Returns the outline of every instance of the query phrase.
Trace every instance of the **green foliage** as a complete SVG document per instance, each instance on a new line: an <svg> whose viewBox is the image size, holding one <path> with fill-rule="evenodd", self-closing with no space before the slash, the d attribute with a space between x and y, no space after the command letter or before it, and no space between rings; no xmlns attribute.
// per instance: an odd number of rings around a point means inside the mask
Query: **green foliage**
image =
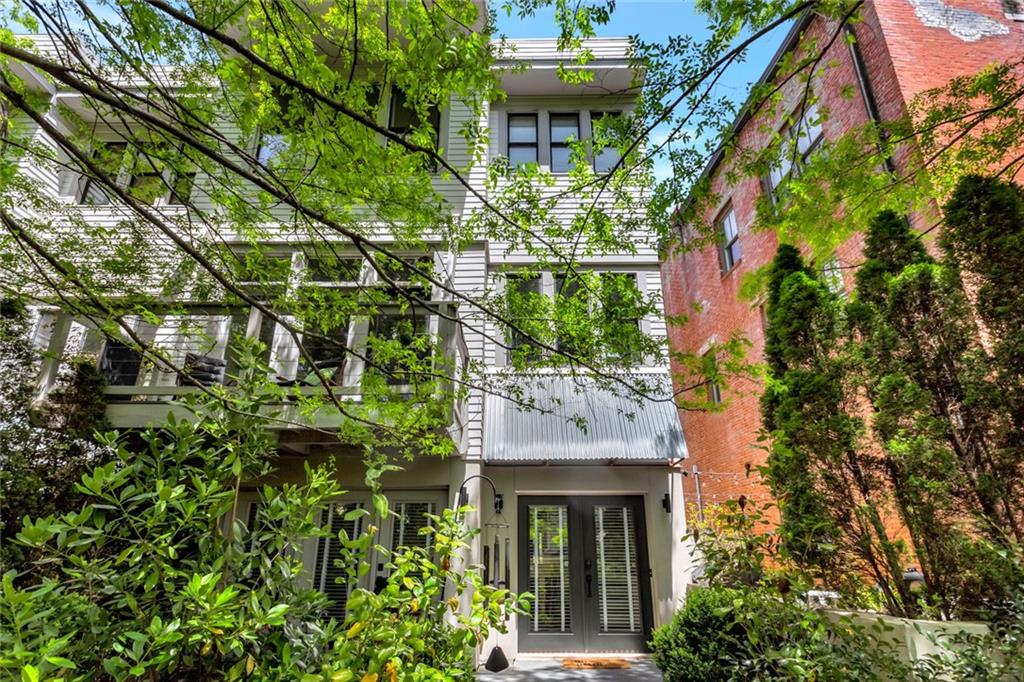
<svg viewBox="0 0 1024 682"><path fill-rule="evenodd" d="M992 356L1002 390L1006 391L1018 435L1012 447L1024 450L1024 436L1019 436L1024 422L1024 274L1020 271L1024 259L1024 190L1019 185L984 176L966 176L959 184L946 206L946 225L939 239L950 266L963 273L974 290L977 301L977 313L992 338Z"/></svg>
<svg viewBox="0 0 1024 682"><path fill-rule="evenodd" d="M674 614L672 621L654 630L650 644L654 662L669 682L714 682L727 676L730 664L736 665L745 658L747 651L745 635L733 616L733 601L739 592L724 588L692 590L687 596L684 607Z"/></svg>
<svg viewBox="0 0 1024 682"><path fill-rule="evenodd" d="M901 679L906 669L878 632L857 624L847 615L831 618L824 612L811 609L793 596L768 587L737 589L713 586L692 590L671 622L655 630L650 644L654 660L669 682L700 682L725 679L736 680L876 680Z"/></svg>
<svg viewBox="0 0 1024 682"><path fill-rule="evenodd" d="M770 374L761 402L763 424L771 445L762 473L779 502L780 522L779 533L786 550L801 566L814 569L822 579L837 585L854 566L874 577L882 586L891 609L901 614L910 601L902 585L901 544L886 528L880 494L884 490L879 461L864 452L864 426L856 407L856 385L850 383L850 366L841 353L846 320L840 299L806 267L795 248L783 244L770 270L767 303L766 353Z"/></svg>
<svg viewBox="0 0 1024 682"><path fill-rule="evenodd" d="M432 516L433 526L423 530L432 536L431 553L421 547L396 549L389 558L387 584L376 594L359 588L349 598L343 634L335 640L324 668L324 675L331 679L345 671L362 674L379 674L381 679L424 680L473 679L473 649L479 646L493 629L504 630L507 619L528 606L526 599L485 583L477 570L458 570L459 558L473 534L463 527L461 514L467 510L444 510L441 515ZM462 599L471 602L468 611L459 610Z"/></svg>
<svg viewBox="0 0 1024 682"><path fill-rule="evenodd" d="M873 221L866 240L865 261L857 276L857 301L849 306L859 335L853 348L860 374L874 407L873 429L885 451L894 503L914 545L917 563L926 575L925 603L940 613L976 614L988 603L1005 598L1015 581L1015 569L1000 558L997 548L1011 538L1019 539L1015 484L1021 457L1004 445L1010 426L1002 390L992 381L992 361L981 344L976 315L957 269L935 262L907 221L891 213L882 213Z"/></svg>
<svg viewBox="0 0 1024 682"><path fill-rule="evenodd" d="M102 394L105 381L88 358L73 358L48 397L49 404L38 410L35 404L35 376L40 356L30 345L27 312L19 300L3 299L0 303L0 495L4 502L0 507L0 568L21 570L29 566L26 548L12 542L24 518L58 514L79 508L83 498L75 487L83 473L110 458L110 451L97 441L98 433L108 428Z"/></svg>
<svg viewBox="0 0 1024 682"><path fill-rule="evenodd" d="M1021 543L1020 481L1024 457L1019 442L1012 374L1018 368L1011 351L1000 355L1000 344L1021 328L1017 308L995 292L1017 291L1016 275L1024 265L1014 241L1023 214L1020 189L997 181L967 176L949 204L950 233L940 239L946 258L937 262L904 217L884 210L871 220L853 301L843 303L808 271L794 248L783 245L768 275L766 354L771 374L762 401L763 420L771 438L764 474L779 501L781 545L795 564L834 584L853 567L879 582L891 613L988 618L994 605L1011 598L1022 576L1008 549ZM910 595L900 578L908 560L925 574L924 589ZM992 320L992 353L984 346L978 320ZM888 530L898 518L906 532L907 544ZM969 295L963 281L978 291Z"/></svg>
<svg viewBox="0 0 1024 682"><path fill-rule="evenodd" d="M341 494L330 467L307 468L305 484L263 485L255 525L247 529L237 515L239 482L272 473L273 444L256 411L243 409L243 397L229 411L210 403L196 421L169 422L162 428L107 443L118 456L83 476L78 488L87 503L78 511L26 521L16 540L38 553L37 565L48 567L55 577L26 576L18 587L14 570L4 575L0 619L0 669L13 676L38 674L40 679L92 679L104 673L115 679L358 679L375 673L382 679L469 679L472 648L523 606L521 597L486 585L474 569L463 570L461 555L471 534L462 527L459 513L449 510L434 518L432 550L398 548L382 558L390 574L379 594L357 589L351 596L344 624L321 617L327 598L308 586L308 567L302 564L302 544L326 536L322 511ZM368 567L377 529L370 525L361 536L350 538L342 530L336 539L346 548L343 566L351 579ZM374 518L389 514L386 498L377 493ZM374 487L382 469L374 467L366 477ZM464 598L469 608L455 613Z"/></svg>

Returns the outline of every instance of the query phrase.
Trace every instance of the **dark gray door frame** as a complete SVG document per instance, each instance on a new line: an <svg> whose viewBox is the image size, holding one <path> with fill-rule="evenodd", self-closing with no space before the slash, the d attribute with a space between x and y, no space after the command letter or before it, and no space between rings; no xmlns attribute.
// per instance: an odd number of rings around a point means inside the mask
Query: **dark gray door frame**
<svg viewBox="0 0 1024 682"><path fill-rule="evenodd" d="M519 647L520 652L558 652L645 651L652 623L651 586L643 496L573 495L569 496L519 496L517 509L518 519L518 578L517 591L529 592L529 505L561 505L566 507L569 536L570 612L571 631L567 633L534 633L530 631L530 615L522 615L518 617ZM601 633L599 629L594 506L629 506L633 510L637 547L637 564L642 624L640 634ZM588 594L587 574L591 577Z"/></svg>

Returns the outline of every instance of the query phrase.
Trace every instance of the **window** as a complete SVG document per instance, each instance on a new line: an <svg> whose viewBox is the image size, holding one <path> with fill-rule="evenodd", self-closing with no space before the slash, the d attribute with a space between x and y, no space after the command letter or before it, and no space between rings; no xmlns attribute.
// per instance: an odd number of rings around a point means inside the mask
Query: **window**
<svg viewBox="0 0 1024 682"><path fill-rule="evenodd" d="M286 291L292 267L292 255L281 255L267 254L258 250L253 250L241 255L229 255L239 287L249 295L263 301L270 300L283 295Z"/></svg>
<svg viewBox="0 0 1024 682"><path fill-rule="evenodd" d="M514 169L526 164L538 164L537 114L509 114L508 119L508 155L510 167Z"/></svg>
<svg viewBox="0 0 1024 682"><path fill-rule="evenodd" d="M551 114L550 119L550 168L553 173L565 173L571 171L573 168L571 143L579 140L579 114Z"/></svg>
<svg viewBox="0 0 1024 682"><path fill-rule="evenodd" d="M338 325L326 330L315 328L303 336L303 348L309 357L301 356L297 377L303 383L314 386L321 383L316 371L323 375L329 385L341 385L349 341L349 320L346 318Z"/></svg>
<svg viewBox="0 0 1024 682"><path fill-rule="evenodd" d="M846 294L845 284L840 263L837 256L833 255L825 261L821 268L821 272L822 280L833 294L844 298Z"/></svg>
<svg viewBox="0 0 1024 682"><path fill-rule="evenodd" d="M96 166L114 181L118 181L120 173L124 164L127 147L127 142L108 142L99 144L92 152L92 159ZM99 181L86 175L80 190L78 200L79 204L94 205L107 205L112 202L106 191L102 189Z"/></svg>
<svg viewBox="0 0 1024 682"><path fill-rule="evenodd" d="M632 273L602 273L601 278L600 304L604 319L604 346L609 356L627 365L638 365L642 360L641 347L642 339L641 320L643 313L643 297L638 287L636 275Z"/></svg>
<svg viewBox="0 0 1024 682"><path fill-rule="evenodd" d="M599 139L606 143L613 140L614 134L612 129L621 117L621 112L593 112L591 116L595 139ZM595 152L593 161L595 173L606 173L611 172L621 158L618 147L610 144Z"/></svg>
<svg viewBox="0 0 1024 682"><path fill-rule="evenodd" d="M707 401L712 405L717 405L722 403L723 399L720 386L712 377L716 376L717 370L717 364L714 350L708 350L702 357L705 373L708 378L706 383Z"/></svg>
<svg viewBox="0 0 1024 682"><path fill-rule="evenodd" d="M359 511L363 504L359 503L344 504L331 504L324 510L321 522L331 530L328 536L320 538L317 543L314 584L319 591L325 594L331 603L326 609L325 615L340 621L344 619L348 597L355 582L343 564L348 557L338 536L342 534L349 540L355 539L362 531L363 512Z"/></svg>
<svg viewBox="0 0 1024 682"><path fill-rule="evenodd" d="M412 256L396 258L381 255L377 259L379 271L377 275L379 284L389 289L393 295L400 296L400 292L404 292L403 298L413 297L423 300L429 300L432 284L428 277L433 277L434 269L434 261L432 256Z"/></svg>
<svg viewBox="0 0 1024 682"><path fill-rule="evenodd" d="M197 174L197 166L187 157L183 149L179 149L176 160L176 167L172 170L171 187L168 199L168 205L183 205L187 204L191 196Z"/></svg>
<svg viewBox="0 0 1024 682"><path fill-rule="evenodd" d="M560 351L572 353L578 352L585 343L584 334L590 329L582 329L577 321L579 317L575 314L582 308L585 313L589 313L590 302L581 296L583 284L578 277L571 273L560 273L554 276L554 291L555 305L554 310L556 337L556 346Z"/></svg>
<svg viewBox="0 0 1024 682"><path fill-rule="evenodd" d="M780 147L780 157L770 170L766 181L773 200L776 196L776 190L794 170L794 160L797 164L796 172L799 172L799 167L804 164L819 145L822 139L823 131L817 107L814 103L809 103L795 125L786 124L780 132L782 143Z"/></svg>
<svg viewBox="0 0 1024 682"><path fill-rule="evenodd" d="M432 502L398 502L393 505L396 516L393 520L391 548L393 552L403 547L420 547L425 549L429 552L432 546L433 535L428 533L420 533L421 529L432 527L433 523L429 516L436 513L435 506Z"/></svg>
<svg viewBox="0 0 1024 682"><path fill-rule="evenodd" d="M722 272L725 273L731 270L740 260L740 256L738 227L733 209L729 207L718 222L716 227L719 234L720 243L719 252L719 258Z"/></svg>
<svg viewBox="0 0 1024 682"><path fill-rule="evenodd" d="M723 402L720 388L716 382L712 381L708 385L708 399L711 404L720 404Z"/></svg>
<svg viewBox="0 0 1024 682"><path fill-rule="evenodd" d="M372 342L368 351L369 361L386 374L386 382L391 385L405 385L413 383L414 377L405 370L411 366L421 371L428 370L423 365L428 361L432 353L428 330L426 315L413 313L383 313L375 317L372 324ZM383 344L389 344L385 351Z"/></svg>
<svg viewBox="0 0 1024 682"><path fill-rule="evenodd" d="M108 339L105 344L104 349L99 361L99 370L105 377L108 386L133 386L137 384L142 369L143 355L141 351L118 340Z"/></svg>
<svg viewBox="0 0 1024 682"><path fill-rule="evenodd" d="M343 258L326 257L324 258L311 258L307 260L307 271L310 281L323 285L352 285L358 283L363 261L359 258Z"/></svg>
<svg viewBox="0 0 1024 682"><path fill-rule="evenodd" d="M405 94L400 88L393 88L389 116L389 130L405 138L409 137L415 130L428 123L433 132L433 148L437 149L439 145L440 117L440 109L436 104L429 107L426 118L421 118L415 109L408 102Z"/></svg>
<svg viewBox="0 0 1024 682"><path fill-rule="evenodd" d="M542 311L538 306L543 306L541 276L534 274L521 274L513 273L506 276L506 295L508 307L508 316L522 332L510 329L506 341L511 351L519 350L529 356L540 355L540 350L532 341L531 336L543 336L544 329L537 326L546 324Z"/></svg>
<svg viewBox="0 0 1024 682"><path fill-rule="evenodd" d="M137 147L132 148L131 171L127 185L127 190L129 194L140 202L150 204L154 202L157 198L165 195L167 187L164 180L164 162L161 157L165 155L166 151L154 147L151 154Z"/></svg>

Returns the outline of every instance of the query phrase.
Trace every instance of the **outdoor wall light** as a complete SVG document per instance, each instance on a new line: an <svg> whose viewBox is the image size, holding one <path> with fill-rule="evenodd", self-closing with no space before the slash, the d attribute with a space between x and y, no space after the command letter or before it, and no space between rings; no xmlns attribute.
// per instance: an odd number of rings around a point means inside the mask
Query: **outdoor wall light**
<svg viewBox="0 0 1024 682"><path fill-rule="evenodd" d="M903 581L908 590L913 592L923 589L925 582L925 578L922 572L915 567L909 567L903 575Z"/></svg>
<svg viewBox="0 0 1024 682"><path fill-rule="evenodd" d="M665 493L661 501L661 504L666 513L671 513L672 509L670 494L669 493Z"/></svg>
<svg viewBox="0 0 1024 682"><path fill-rule="evenodd" d="M477 474L469 477L464 480L460 486L458 501L458 508L468 504L468 492L466 485L469 481L478 478L487 482L491 486L494 497L494 512L499 514L503 511L504 501L504 495L497 493L496 486L491 478L481 474Z"/></svg>

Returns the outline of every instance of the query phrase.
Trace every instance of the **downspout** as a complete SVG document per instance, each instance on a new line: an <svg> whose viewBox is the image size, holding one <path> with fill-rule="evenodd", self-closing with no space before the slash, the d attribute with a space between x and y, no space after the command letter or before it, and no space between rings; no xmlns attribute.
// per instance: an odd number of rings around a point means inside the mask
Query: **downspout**
<svg viewBox="0 0 1024 682"><path fill-rule="evenodd" d="M870 121L876 125L880 125L881 120L873 87L868 74L865 61L858 42L855 31L850 23L844 24L844 30L848 38L847 43L849 47L860 90ZM887 154L883 163L890 174L896 174L896 168L891 156Z"/></svg>

